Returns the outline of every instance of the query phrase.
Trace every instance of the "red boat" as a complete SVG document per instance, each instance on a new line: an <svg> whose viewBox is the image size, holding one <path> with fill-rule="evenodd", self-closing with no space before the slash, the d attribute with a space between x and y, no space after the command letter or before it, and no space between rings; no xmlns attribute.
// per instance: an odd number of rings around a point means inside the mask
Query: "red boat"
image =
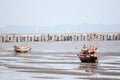
<svg viewBox="0 0 120 80"><path fill-rule="evenodd" d="M98 63L98 56L96 52L97 48L92 48L94 47L90 48L87 48L85 46L81 53L79 53L77 54L78 58L82 61L80 62L93 63Z"/></svg>

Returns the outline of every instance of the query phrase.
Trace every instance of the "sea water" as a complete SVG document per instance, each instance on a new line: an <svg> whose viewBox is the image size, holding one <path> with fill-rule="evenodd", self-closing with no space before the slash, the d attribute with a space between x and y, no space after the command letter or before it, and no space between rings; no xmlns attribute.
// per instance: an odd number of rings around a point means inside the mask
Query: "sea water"
<svg viewBox="0 0 120 80"><path fill-rule="evenodd" d="M95 41L87 42L69 42L65 41L67 42L35 42L27 43L32 46L32 50L27 53L15 53L14 50L13 45L19 45L24 44L20 42L16 43L0 43L1 48L0 49L0 79L3 80L48 80L52 79L56 80L60 79L64 80L68 79L73 80L77 79L80 80L104 80L119 80L120 78L120 41L99 41L93 42ZM100 56L98 60L98 64L94 63L81 63L81 62L77 56L77 53L80 52L84 44L87 44L88 46L93 45L98 48L98 51L97 52Z"/></svg>

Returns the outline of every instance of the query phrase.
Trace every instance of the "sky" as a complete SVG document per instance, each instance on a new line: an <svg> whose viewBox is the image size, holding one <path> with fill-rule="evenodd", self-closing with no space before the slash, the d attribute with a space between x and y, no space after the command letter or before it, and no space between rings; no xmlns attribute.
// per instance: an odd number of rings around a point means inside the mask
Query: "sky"
<svg viewBox="0 0 120 80"><path fill-rule="evenodd" d="M96 31L100 32L105 31L102 29L106 27L106 26L93 26L97 24L107 25L107 27L110 25L113 25L112 27L109 27L113 32L117 31L117 33L120 29L120 0L0 0L0 29L4 32L10 32L6 28L14 26L32 26L36 29L39 29L40 32L41 31L44 29L40 30L41 27L42 28L46 28L45 30L49 29L54 26L53 30L49 31L49 30L45 32L52 32L56 31L63 32L67 31L65 30L64 29L67 29L68 32L72 32L73 28L74 30L75 28L74 33L76 29L80 29L80 30L80 32L88 32L92 32L91 28L95 28L99 29ZM87 26L87 30L85 29L83 29L83 24L89 24L92 26ZM63 27L63 25L68 25L66 26ZM115 25L114 24L118 26L114 27L114 26ZM1 28L4 28L4 30L2 29ZM60 29L61 31L57 30ZM77 32L79 32L79 31L76 31Z"/></svg>

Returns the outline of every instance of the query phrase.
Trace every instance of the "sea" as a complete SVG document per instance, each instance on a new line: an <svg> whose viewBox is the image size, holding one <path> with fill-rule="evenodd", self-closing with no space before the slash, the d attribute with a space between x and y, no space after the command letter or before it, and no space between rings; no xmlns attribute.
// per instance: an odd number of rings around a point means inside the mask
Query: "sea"
<svg viewBox="0 0 120 80"><path fill-rule="evenodd" d="M16 45L21 45L25 43L20 42L4 43L0 43L0 80L68 80L66 79L73 80L120 80L120 41L82 41L77 42L71 41L72 42L66 41L61 42L57 41L59 42L28 42L27 44L31 45L32 47L32 49L27 53L15 53L14 50L13 46ZM81 63L81 62L77 56L77 53L81 52L81 50L84 44L87 44L88 46L93 45L93 46L98 48L97 54L99 54L99 56L98 63Z"/></svg>

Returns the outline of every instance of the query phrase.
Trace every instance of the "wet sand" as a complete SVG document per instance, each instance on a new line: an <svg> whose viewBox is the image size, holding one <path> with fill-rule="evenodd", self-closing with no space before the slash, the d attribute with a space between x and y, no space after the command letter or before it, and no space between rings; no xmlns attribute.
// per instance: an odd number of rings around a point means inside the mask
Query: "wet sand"
<svg viewBox="0 0 120 80"><path fill-rule="evenodd" d="M98 64L96 63L81 63L78 57L77 56L78 50L74 49L75 46L76 48L76 43L78 47L79 46L76 42L74 45L74 47L68 46L73 44L74 43L63 42L59 42L59 43L54 43L54 45L51 42L50 44L57 47L58 47L58 44L59 44L60 47L53 50L55 47L49 48L46 44L47 43L34 43L30 44L37 47L34 49L34 48L28 53L21 53L23 54L16 53L14 52L12 47L8 47L14 43L4 44L5 45L10 45L8 46L3 46L3 48L0 53L0 78L3 80L45 80L59 80L57 79L64 80L68 79L73 80L120 80L120 59L119 46L120 42L99 42L99 48L102 50L106 50L101 46L106 46L104 47L108 50L104 51L101 51L101 53L99 49L98 53L100 56ZM109 51L112 49L113 45L117 45L115 49L117 50L113 51ZM63 43L64 43L64 46L68 48L62 48ZM41 44L43 45L41 48L41 45L39 46L36 44ZM109 46L105 44L110 44ZM38 48L40 48L37 50L35 49ZM48 48L47 50L46 45ZM59 50L60 48L60 52Z"/></svg>

